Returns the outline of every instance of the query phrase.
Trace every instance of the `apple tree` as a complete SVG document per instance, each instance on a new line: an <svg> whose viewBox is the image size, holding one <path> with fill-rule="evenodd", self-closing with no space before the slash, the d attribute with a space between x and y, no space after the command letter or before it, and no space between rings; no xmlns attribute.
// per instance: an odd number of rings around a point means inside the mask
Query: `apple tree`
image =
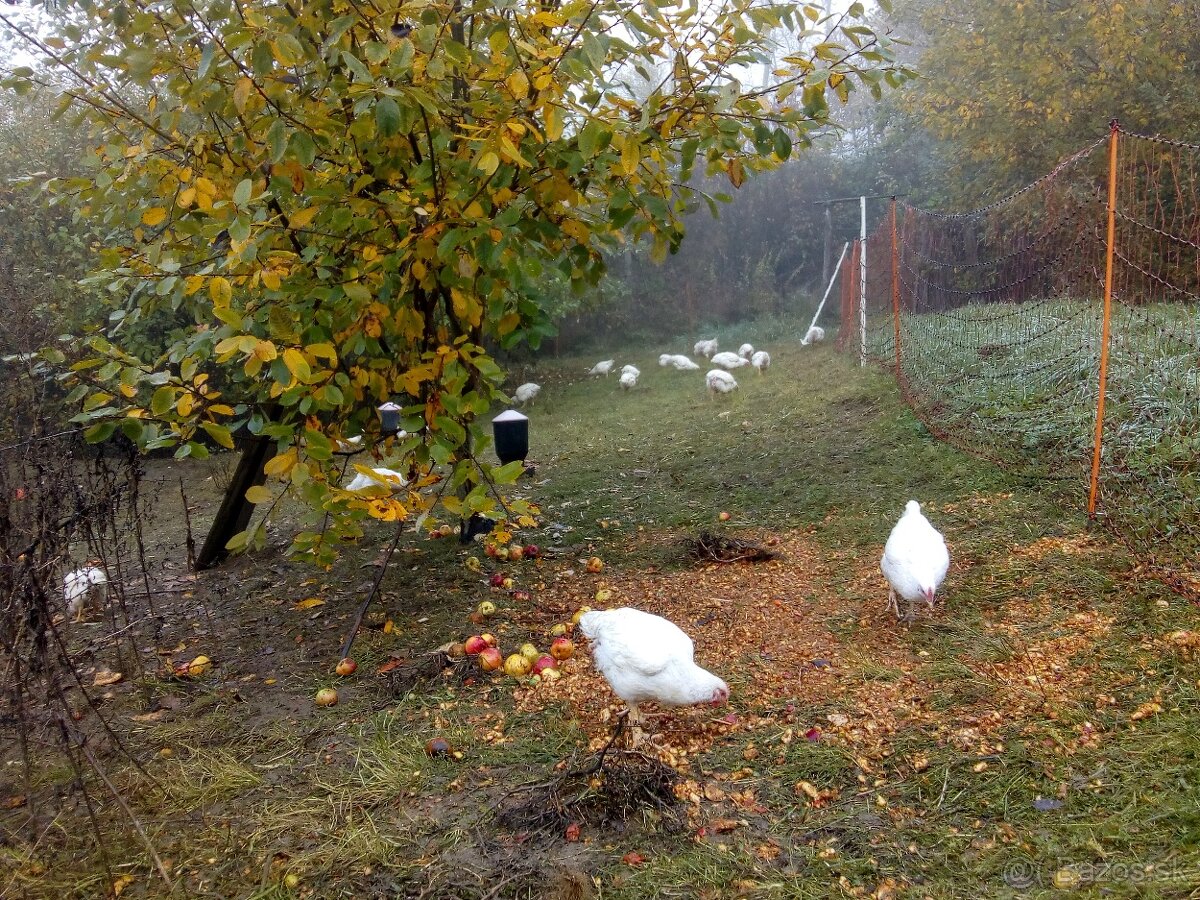
<svg viewBox="0 0 1200 900"><path fill-rule="evenodd" d="M906 77L860 2L830 18L819 3L730 0L715 4L617 0L290 0L142 0L138 3L54 2L55 34L33 33L0 9L0 20L54 67L69 112L92 130L85 175L59 184L106 236L97 276L116 304L113 327L73 364L89 439L104 440L117 429L147 448L175 447L176 456L203 456L211 444L233 448L235 433L259 441L262 477L234 483L235 501L271 506L286 494L300 497L323 525L296 534L293 549L323 563L371 517L394 520L430 513L438 503L451 516L490 511L518 471L481 462L487 436L477 421L502 394L503 373L485 347L537 342L550 331L533 288L548 270L577 287L595 283L604 273L605 249L646 240L660 257L679 245L693 174L723 174L734 188L755 171L778 165L828 124L829 105L865 88L875 94ZM340 488L339 442L353 434L377 442L376 405L389 399L402 405L405 436L388 449L404 455L412 478L406 493L352 493ZM155 355L122 345L123 331L164 311L187 321ZM779 60L767 84L752 85L782 30L798 37L804 50ZM6 84L18 88L47 79L43 69L10 71ZM237 533L231 550L263 541L260 525ZM529 522L531 506L507 502L509 518Z"/></svg>

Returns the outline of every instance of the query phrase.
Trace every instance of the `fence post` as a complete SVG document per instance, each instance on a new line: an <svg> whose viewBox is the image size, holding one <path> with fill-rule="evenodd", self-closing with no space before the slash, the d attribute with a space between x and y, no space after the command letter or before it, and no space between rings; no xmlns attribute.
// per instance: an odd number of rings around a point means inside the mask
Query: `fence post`
<svg viewBox="0 0 1200 900"><path fill-rule="evenodd" d="M899 386L903 387L903 381L901 361L900 322L900 304L898 258L897 217L897 198L893 195L891 202L891 282L894 334L895 376Z"/></svg>
<svg viewBox="0 0 1200 900"><path fill-rule="evenodd" d="M1111 322L1111 311L1115 242L1115 216L1119 122L1114 118L1110 123L1109 156L1109 171L1106 258L1097 404L1092 465L1088 504L1088 515L1090 519L1095 519L1099 482L1099 474L1102 451L1102 443Z"/></svg>
<svg viewBox="0 0 1200 900"><path fill-rule="evenodd" d="M865 367L867 359L866 313L867 293L867 241L866 218L866 196L860 196L860 228L859 279L860 285L858 301L858 305L860 340L860 366Z"/></svg>

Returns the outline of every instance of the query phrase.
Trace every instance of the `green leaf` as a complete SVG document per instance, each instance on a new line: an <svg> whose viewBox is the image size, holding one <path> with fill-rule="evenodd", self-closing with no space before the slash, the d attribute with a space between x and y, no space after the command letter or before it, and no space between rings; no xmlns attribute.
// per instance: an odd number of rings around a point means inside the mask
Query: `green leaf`
<svg viewBox="0 0 1200 900"><path fill-rule="evenodd" d="M379 134L384 137L389 137L397 133L400 123L400 110L396 100L391 97L385 97L375 104L375 114L376 124Z"/></svg>
<svg viewBox="0 0 1200 900"><path fill-rule="evenodd" d="M234 203L240 207L246 205L250 198L253 189L253 185L250 179L243 179L237 185L233 193L233 197Z"/></svg>

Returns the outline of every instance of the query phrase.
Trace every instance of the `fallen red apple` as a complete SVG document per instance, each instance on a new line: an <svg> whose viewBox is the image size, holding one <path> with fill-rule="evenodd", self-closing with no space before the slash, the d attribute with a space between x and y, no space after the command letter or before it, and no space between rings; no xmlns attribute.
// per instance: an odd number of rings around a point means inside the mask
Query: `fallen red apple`
<svg viewBox="0 0 1200 900"><path fill-rule="evenodd" d="M453 753L453 749L449 742L443 737L435 737L426 742L425 749L426 754L431 757L448 756Z"/></svg>
<svg viewBox="0 0 1200 900"><path fill-rule="evenodd" d="M315 696L315 702L318 707L326 707L336 705L339 699L337 691L332 688L323 688L318 690Z"/></svg>
<svg viewBox="0 0 1200 900"><path fill-rule="evenodd" d="M502 586L505 576L501 573L494 573L489 580L490 585L497 588Z"/></svg>
<svg viewBox="0 0 1200 900"><path fill-rule="evenodd" d="M340 660L335 667L336 674L340 676L348 676L354 673L357 668L357 664L351 657L347 657Z"/></svg>
<svg viewBox="0 0 1200 900"><path fill-rule="evenodd" d="M524 550L522 546L514 544L509 549L509 559L512 561L521 561L524 557Z"/></svg>
<svg viewBox="0 0 1200 900"><path fill-rule="evenodd" d="M557 659L549 655L544 654L537 657L534 661L532 667L533 674L538 675L542 675L545 670L557 668Z"/></svg>
<svg viewBox="0 0 1200 900"><path fill-rule="evenodd" d="M526 591L516 591L513 595L514 601L521 602L527 602L531 599L531 595Z"/></svg>
<svg viewBox="0 0 1200 900"><path fill-rule="evenodd" d="M550 646L550 655L556 660L564 660L569 659L574 655L575 649L574 641L564 636L555 639Z"/></svg>
<svg viewBox="0 0 1200 900"><path fill-rule="evenodd" d="M483 633L481 636L487 645L491 647L497 647L498 642L495 636L490 633Z"/></svg>
<svg viewBox="0 0 1200 900"><path fill-rule="evenodd" d="M478 611L474 611L468 616L468 620L474 625L482 625L486 618Z"/></svg>
<svg viewBox="0 0 1200 900"><path fill-rule="evenodd" d="M493 671L499 668L503 663L503 656L497 648L493 647L487 647L478 654L479 665L485 671Z"/></svg>
<svg viewBox="0 0 1200 900"><path fill-rule="evenodd" d="M446 652L450 658L457 659L464 657L466 654L464 642L455 642L450 645Z"/></svg>
<svg viewBox="0 0 1200 900"><path fill-rule="evenodd" d="M464 649L467 655L478 655L489 646L483 637L478 635L474 635L467 638L464 644Z"/></svg>
<svg viewBox="0 0 1200 900"><path fill-rule="evenodd" d="M490 543L485 545L484 551L487 556L493 558L497 556L497 549L496 545Z"/></svg>
<svg viewBox="0 0 1200 900"><path fill-rule="evenodd" d="M531 544L524 547L524 555L531 558L537 558L540 554L540 548L536 545Z"/></svg>
<svg viewBox="0 0 1200 900"><path fill-rule="evenodd" d="M721 511L718 516L720 521L727 521L731 518L731 514L725 511Z"/></svg>

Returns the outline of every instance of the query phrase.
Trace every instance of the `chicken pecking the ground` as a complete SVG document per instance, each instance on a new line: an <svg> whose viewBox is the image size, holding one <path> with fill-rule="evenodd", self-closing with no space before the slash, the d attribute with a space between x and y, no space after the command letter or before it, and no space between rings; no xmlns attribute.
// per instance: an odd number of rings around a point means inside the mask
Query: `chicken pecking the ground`
<svg viewBox="0 0 1200 900"><path fill-rule="evenodd" d="M937 591L948 572L950 557L943 536L932 526L922 513L918 502L912 499L906 505L904 514L893 528L886 543L880 566L890 585L889 608L901 619L897 594L909 603L907 619L913 619L913 603L924 598L932 611Z"/></svg>
<svg viewBox="0 0 1200 900"><path fill-rule="evenodd" d="M613 610L587 612L580 619L581 632L591 641L591 652L596 669L604 676L615 694L629 705L629 719L634 747L642 741L640 704L651 701L670 706L701 704L723 705L729 698L729 687L725 681L693 662L694 644L687 634L665 618L633 608L621 608Z"/></svg>

